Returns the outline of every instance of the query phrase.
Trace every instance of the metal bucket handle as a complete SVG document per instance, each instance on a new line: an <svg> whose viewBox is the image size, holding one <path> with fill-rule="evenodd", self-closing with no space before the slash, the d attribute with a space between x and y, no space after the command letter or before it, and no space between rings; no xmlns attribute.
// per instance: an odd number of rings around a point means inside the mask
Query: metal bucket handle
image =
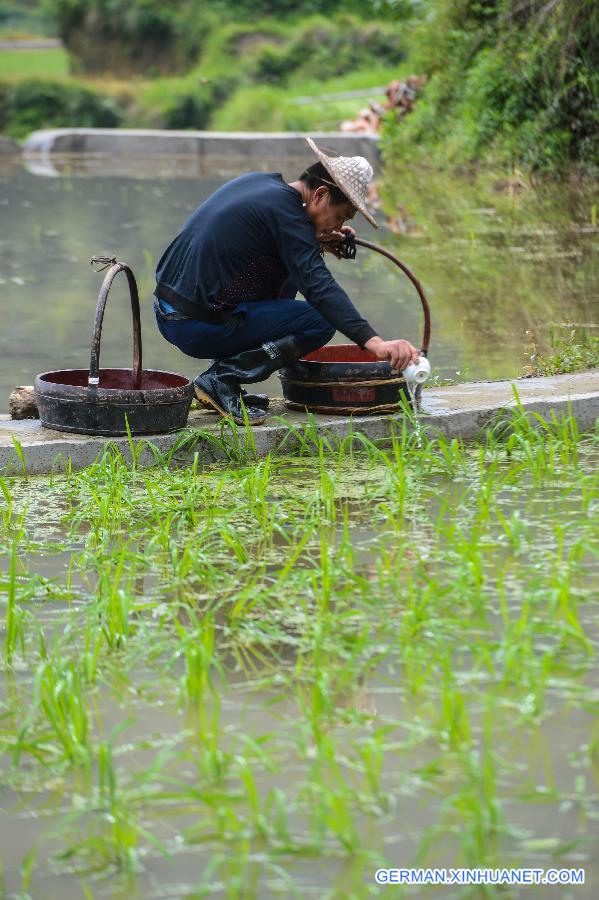
<svg viewBox="0 0 599 900"><path fill-rule="evenodd" d="M388 250L375 243L356 237L355 238L355 244L377 252L394 262L404 273L414 285L418 293L422 306L424 317L424 326L422 343L421 348L421 354L426 357L428 354L430 339L431 322L429 305L421 284L409 268Z"/></svg>
<svg viewBox="0 0 599 900"><path fill-rule="evenodd" d="M103 319L108 293L115 277L120 271L124 271L127 277L130 295L133 326L133 355L132 374L133 390L139 390L141 386L142 370L142 348L140 310L138 290L135 278L131 269L127 263L118 261L114 258L100 257L92 257L91 265L102 265L97 271L101 271L108 266L110 266L105 276L98 298L93 329L88 384L89 388L98 388L100 372L99 366L100 356L100 347Z"/></svg>

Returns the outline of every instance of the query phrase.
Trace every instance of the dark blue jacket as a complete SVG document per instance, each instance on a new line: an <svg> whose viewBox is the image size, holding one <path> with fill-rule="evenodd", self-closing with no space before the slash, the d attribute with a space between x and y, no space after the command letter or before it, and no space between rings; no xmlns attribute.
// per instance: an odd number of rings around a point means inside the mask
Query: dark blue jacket
<svg viewBox="0 0 599 900"><path fill-rule="evenodd" d="M222 186L193 213L163 255L157 266L157 280L187 300L214 308L223 308L222 299L235 284L235 302L276 299L267 274L276 272L281 286L288 279L329 322L350 339L361 346L377 333L358 311L324 264L312 224L303 206L300 193L285 182L280 174L251 173L235 179ZM244 273L251 273L264 268L265 277L262 281L270 296L256 296L256 279L247 278L251 296L243 296Z"/></svg>

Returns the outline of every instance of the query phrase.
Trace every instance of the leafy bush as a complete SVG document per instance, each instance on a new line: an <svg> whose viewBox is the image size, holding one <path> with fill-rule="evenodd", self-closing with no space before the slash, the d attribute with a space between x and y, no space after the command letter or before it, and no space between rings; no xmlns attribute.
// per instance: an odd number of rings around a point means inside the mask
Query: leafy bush
<svg viewBox="0 0 599 900"><path fill-rule="evenodd" d="M327 80L337 77L338 81L330 90L341 90L382 83L389 78L389 66L395 66L403 53L394 26L373 22L362 22L354 16L343 15L334 21L315 15L300 22L286 22L271 18L215 25L207 36L199 65L187 78L187 86L174 88L176 97L156 99L163 116L161 122L172 127L206 127L207 123L193 99L199 93L192 83L193 76L201 76L207 83L202 86L202 104L202 113L210 104L213 112L209 122L210 127L226 130L252 129L275 130L300 130L311 127L315 112L292 103L283 88L290 84L309 85L308 92L316 94ZM336 110L328 106L319 111L322 116L331 118L330 126L336 128L342 118L353 112L353 106L335 118ZM383 81L367 80L370 68L385 72Z"/></svg>
<svg viewBox="0 0 599 900"><path fill-rule="evenodd" d="M548 3L544 0L429 0L423 4L426 15L411 33L410 67L430 76L425 96L405 123L388 120L386 137L387 151L396 156L415 146L438 147L440 157L459 163L495 159L560 173L577 161L592 165L597 159L599 74L596 65L597 8L593 0Z"/></svg>
<svg viewBox="0 0 599 900"><path fill-rule="evenodd" d="M310 125L309 111L305 108L288 104L285 92L280 88L269 85L257 85L252 87L243 87L238 90L224 107L216 111L212 124L217 130L230 131L276 131L295 130L300 131L308 129Z"/></svg>
<svg viewBox="0 0 599 900"><path fill-rule="evenodd" d="M405 56L405 50L395 27L377 23L365 23L353 17L346 16L332 21L317 17L308 20L295 30L286 42L274 45L265 43L258 47L253 68L253 81L287 85L290 79L309 78L327 79L346 74L356 69L370 65L395 65L401 62Z"/></svg>
<svg viewBox="0 0 599 900"><path fill-rule="evenodd" d="M599 367L599 336L589 334L586 328L578 326L565 325L558 328L552 328L550 332L550 354L543 354L538 352L533 335L529 333L529 343L526 350L532 364L525 368L526 376L547 376L575 372Z"/></svg>
<svg viewBox="0 0 599 900"><path fill-rule="evenodd" d="M366 89L372 89L372 98L383 99L376 88L389 82L396 74L396 67L380 67L370 66L333 79L293 80L287 88L266 84L240 86L224 103L216 106L210 122L210 128L223 131L248 130L257 129L263 131L336 131L342 121L355 115L356 99L351 97L321 102L319 95ZM305 102L305 98L312 98L312 102Z"/></svg>
<svg viewBox="0 0 599 900"><path fill-rule="evenodd" d="M214 92L207 90L190 90L174 97L164 110L163 117L163 126L168 129L203 129L207 127L216 102Z"/></svg>
<svg viewBox="0 0 599 900"><path fill-rule="evenodd" d="M72 126L83 127L116 127L121 123L122 113L112 100L86 88L77 85L37 80L29 80L14 84L0 85L0 130L16 138L22 138L35 129Z"/></svg>
<svg viewBox="0 0 599 900"><path fill-rule="evenodd" d="M366 56L373 61L379 53L381 64L398 60L397 39L393 27L368 24L362 28L363 17L372 11L369 6L356 0L345 1L343 11L354 10L361 16L343 23L340 18L339 4L331 0L237 0L221 0L208 4L201 0L171 0L170 4L157 0L44 0L47 8L56 21L62 38L73 59L74 67L86 72L118 72L136 71L144 74L185 70L196 61L212 31L231 24L234 37L235 27L245 22L245 31L249 34L261 16L269 16L272 27L268 30L283 36L295 30L297 40L286 41L281 54L278 47L265 49L264 58L258 62L257 81L281 83L287 73L316 64L322 71L323 77L331 77L342 71L342 66L362 65ZM312 15L325 13L316 17L319 23L315 31L306 26ZM286 30L290 14L295 18ZM238 65L240 57L234 57L231 62ZM352 57L352 48L358 55Z"/></svg>
<svg viewBox="0 0 599 900"><path fill-rule="evenodd" d="M303 63L303 55L300 49L300 53L296 54L296 49L301 47L298 43L294 43L291 47L282 47L266 44L261 47L256 60L253 76L255 81L273 84L281 84L286 82L290 74Z"/></svg>
<svg viewBox="0 0 599 900"><path fill-rule="evenodd" d="M319 13L327 15L339 13L339 0L217 0L212 5L221 9L225 14L233 12L237 18L240 13L245 15L250 19L256 16L270 16L278 18ZM363 13L369 13L368 4L360 0L344 0L343 5L344 10Z"/></svg>
<svg viewBox="0 0 599 900"><path fill-rule="evenodd" d="M46 9L56 22L61 37L71 56L75 70L91 73L105 72L116 73L138 72L145 74L158 74L187 68L195 59L201 45L206 5L195 0L170 0L169 4L154 0L45 0Z"/></svg>

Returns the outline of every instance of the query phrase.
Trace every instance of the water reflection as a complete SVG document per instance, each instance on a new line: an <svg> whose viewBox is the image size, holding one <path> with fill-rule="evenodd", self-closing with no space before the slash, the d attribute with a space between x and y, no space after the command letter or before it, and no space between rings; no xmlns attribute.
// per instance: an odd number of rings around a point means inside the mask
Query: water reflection
<svg viewBox="0 0 599 900"><path fill-rule="evenodd" d="M31 383L37 373L60 366L79 367L87 365L93 313L102 277L92 273L88 263L93 254L117 255L131 264L140 284L145 364L194 376L198 365L165 342L156 330L151 307L154 263L191 210L227 179L245 170L243 160L214 160L180 159L112 160L90 157L5 163L0 170L0 286L3 292L3 320L0 332L0 411L7 411L9 393L14 385ZM509 193L444 176L405 171L396 189L405 212L401 222L375 232L364 222L358 223L362 236L385 243L412 267L425 285L434 312L431 353L436 372L447 378L466 371L471 378L512 377L522 371L527 330L531 330L542 348L550 321L598 322L597 267L593 267L597 238L591 199L582 187L567 184ZM412 288L386 260L362 250L356 262L328 261L356 303L383 335L407 337L417 343L421 333L419 302ZM102 352L103 365L128 365L131 358L131 332L126 284L117 280L110 294ZM284 178L297 177L303 161L294 159L282 166ZM280 395L279 379L271 378L269 388ZM264 160L264 169L277 170L277 161Z"/></svg>

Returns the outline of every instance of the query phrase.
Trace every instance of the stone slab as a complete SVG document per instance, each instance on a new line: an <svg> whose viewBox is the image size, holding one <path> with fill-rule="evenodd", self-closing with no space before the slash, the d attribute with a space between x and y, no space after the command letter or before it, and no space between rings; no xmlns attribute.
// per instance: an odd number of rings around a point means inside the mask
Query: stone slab
<svg viewBox="0 0 599 900"><path fill-rule="evenodd" d="M306 159L311 153L305 142L306 134L297 132L274 133L266 132L231 132L143 129L65 128L35 131L28 136L24 145L26 155L39 154L46 156L50 154L99 154L107 156L177 156L216 157L223 159L241 157L251 166L266 160ZM343 155L363 155L374 165L379 161L379 137L372 135L356 135L339 132L310 133L316 142Z"/></svg>
<svg viewBox="0 0 599 900"><path fill-rule="evenodd" d="M537 414L547 422L570 411L581 431L593 431L599 418L599 369L575 374L513 381L481 382L424 390L421 411L422 426L429 435L441 434L447 438L474 439L497 417L501 410L520 403L528 415ZM354 417L312 416L287 410L282 400L274 400L264 425L252 429L248 437L243 429L234 432L212 412L192 410L186 431L173 434L151 436L135 440L134 445L138 465L151 465L157 454L168 454L180 461L189 462L197 452L202 461L235 460L240 443L250 443L258 457L274 452L293 453L315 434L337 441L357 431L378 442L387 439L402 425L402 414ZM78 470L91 464L112 443L130 459L129 439L69 434L43 428L38 420L12 421L5 416L0 418L0 473L7 475L59 473L67 468ZM519 393L517 402L513 388Z"/></svg>

